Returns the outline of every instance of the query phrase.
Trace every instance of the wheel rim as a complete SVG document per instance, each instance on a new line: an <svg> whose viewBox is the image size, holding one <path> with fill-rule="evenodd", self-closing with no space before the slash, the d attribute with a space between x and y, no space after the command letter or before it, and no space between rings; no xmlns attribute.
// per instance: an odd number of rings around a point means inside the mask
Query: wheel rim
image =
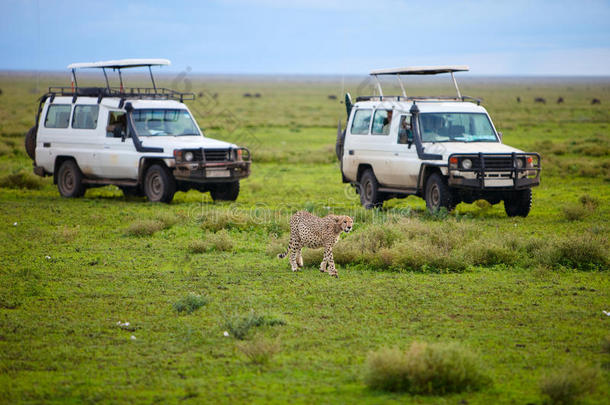
<svg viewBox="0 0 610 405"><path fill-rule="evenodd" d="M149 190L149 194L152 199L156 199L160 198L163 192L163 182L159 173L155 172L148 177L147 188Z"/></svg>
<svg viewBox="0 0 610 405"><path fill-rule="evenodd" d="M61 186L64 192L67 194L71 193L74 190L75 186L75 180L73 171L69 168L68 168L63 171L61 179Z"/></svg>
<svg viewBox="0 0 610 405"><path fill-rule="evenodd" d="M373 187L370 181L366 181L364 186L365 192L364 191L365 199L369 202L373 201L372 200L373 192Z"/></svg>
<svg viewBox="0 0 610 405"><path fill-rule="evenodd" d="M430 189L429 194L429 200L430 206L434 208L438 208L440 204L440 192L439 188L437 184L433 184Z"/></svg>

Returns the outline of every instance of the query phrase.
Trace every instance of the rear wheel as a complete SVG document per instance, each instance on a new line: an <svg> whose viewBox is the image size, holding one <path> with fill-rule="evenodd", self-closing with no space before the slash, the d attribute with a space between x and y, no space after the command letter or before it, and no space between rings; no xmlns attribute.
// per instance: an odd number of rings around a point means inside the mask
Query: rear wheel
<svg viewBox="0 0 610 405"><path fill-rule="evenodd" d="M57 183L58 189L62 197L69 198L75 198L82 197L86 190L86 188L83 183L83 175L74 160L66 160L61 164L57 174Z"/></svg>
<svg viewBox="0 0 610 405"><path fill-rule="evenodd" d="M444 177L443 177L438 173L434 173L429 176L426 183L425 198L427 208L430 213L434 213L443 207L450 211L454 209L456 204L454 197Z"/></svg>
<svg viewBox="0 0 610 405"><path fill-rule="evenodd" d="M173 176L166 167L159 164L154 164L149 167L146 173L144 181L144 192L149 201L154 202L159 202L170 203L172 200L176 191L176 182Z"/></svg>
<svg viewBox="0 0 610 405"><path fill-rule="evenodd" d="M240 189L239 181L235 181L235 182L220 184L214 186L210 191L210 193L214 201L235 201L238 197Z"/></svg>
<svg viewBox="0 0 610 405"><path fill-rule="evenodd" d="M372 170L368 169L362 174L359 184L359 191L361 203L364 208L368 209L380 207L383 205L383 197L379 191L379 184Z"/></svg>
<svg viewBox="0 0 610 405"><path fill-rule="evenodd" d="M511 192L505 197L504 201L504 205L506 213L509 217L521 216L522 217L527 217L530 211L532 202L532 194L531 189L522 190Z"/></svg>
<svg viewBox="0 0 610 405"><path fill-rule="evenodd" d="M35 126L31 128L30 128L26 134L25 137L25 146L26 152L31 159L35 160L36 138L37 127Z"/></svg>

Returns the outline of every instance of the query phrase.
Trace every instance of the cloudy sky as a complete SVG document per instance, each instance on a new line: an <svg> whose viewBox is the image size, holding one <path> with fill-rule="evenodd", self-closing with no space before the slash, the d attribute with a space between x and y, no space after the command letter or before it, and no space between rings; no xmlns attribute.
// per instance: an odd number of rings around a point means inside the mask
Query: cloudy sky
<svg viewBox="0 0 610 405"><path fill-rule="evenodd" d="M419 65L450 64L468 64L475 75L610 75L610 1L581 0L525 1L485 1L314 0L278 1L268 0L148 1L80 0L0 0L0 70L64 70L68 63L139 57L169 58L172 62L171 72L191 67L197 73L276 74L365 74L373 68Z"/></svg>

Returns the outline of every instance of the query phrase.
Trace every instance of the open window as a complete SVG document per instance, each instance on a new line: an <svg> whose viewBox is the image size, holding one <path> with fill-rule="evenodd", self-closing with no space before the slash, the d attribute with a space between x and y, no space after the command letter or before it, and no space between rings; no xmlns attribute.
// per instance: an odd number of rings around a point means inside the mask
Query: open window
<svg viewBox="0 0 610 405"><path fill-rule="evenodd" d="M393 111L391 110L379 109L375 111L371 133L374 135L389 135L390 131L391 124Z"/></svg>
<svg viewBox="0 0 610 405"><path fill-rule="evenodd" d="M399 122L398 134L398 138L397 143L400 144L411 144L413 141L413 135L411 127L411 117L408 115L401 115Z"/></svg>
<svg viewBox="0 0 610 405"><path fill-rule="evenodd" d="M109 111L108 124L106 128L106 136L109 137L121 137L121 138L126 136L126 113L122 111Z"/></svg>

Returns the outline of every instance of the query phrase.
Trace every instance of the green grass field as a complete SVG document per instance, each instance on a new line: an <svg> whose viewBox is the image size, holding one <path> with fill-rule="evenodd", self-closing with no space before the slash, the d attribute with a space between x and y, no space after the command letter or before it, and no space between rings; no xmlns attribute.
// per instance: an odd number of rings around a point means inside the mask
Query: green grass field
<svg viewBox="0 0 610 405"><path fill-rule="evenodd" d="M449 216L426 214L423 201L414 197L386 202L382 211L363 211L353 190L342 183L334 152L337 120L345 120L340 80L308 78L190 78L172 84L203 95L189 105L208 136L248 145L253 153L252 176L244 181L237 203L214 203L208 194L178 192L171 205L151 204L140 198L126 199L117 187L90 189L82 199L62 199L51 179L31 176L32 165L23 148L23 133L33 125L37 99L48 85L68 84L67 75L33 77L3 74L0 82L0 403L407 403L438 404L543 403L542 378L573 362L599 371L594 390L580 398L584 404L608 403L610 392L610 318L602 312L610 310L609 244L610 194L610 83L607 79L472 79L463 81L462 93L481 97L507 144L542 154L541 186L534 189L533 210L527 218L506 218L502 205L461 204ZM418 395L373 390L365 384L367 354L385 347L407 349L413 342L456 344L476 354L490 383L477 391L438 395ZM332 278L317 271L322 252L305 250L306 269L293 274L287 261L275 258L287 240L289 215L299 209L353 215L355 231L342 237L334 251L340 278ZM413 89L422 93L449 93L451 89L419 82ZM343 86L354 94L361 83L352 77ZM534 104L534 97L546 97L547 104ZM242 96L260 92L260 98Z"/></svg>

